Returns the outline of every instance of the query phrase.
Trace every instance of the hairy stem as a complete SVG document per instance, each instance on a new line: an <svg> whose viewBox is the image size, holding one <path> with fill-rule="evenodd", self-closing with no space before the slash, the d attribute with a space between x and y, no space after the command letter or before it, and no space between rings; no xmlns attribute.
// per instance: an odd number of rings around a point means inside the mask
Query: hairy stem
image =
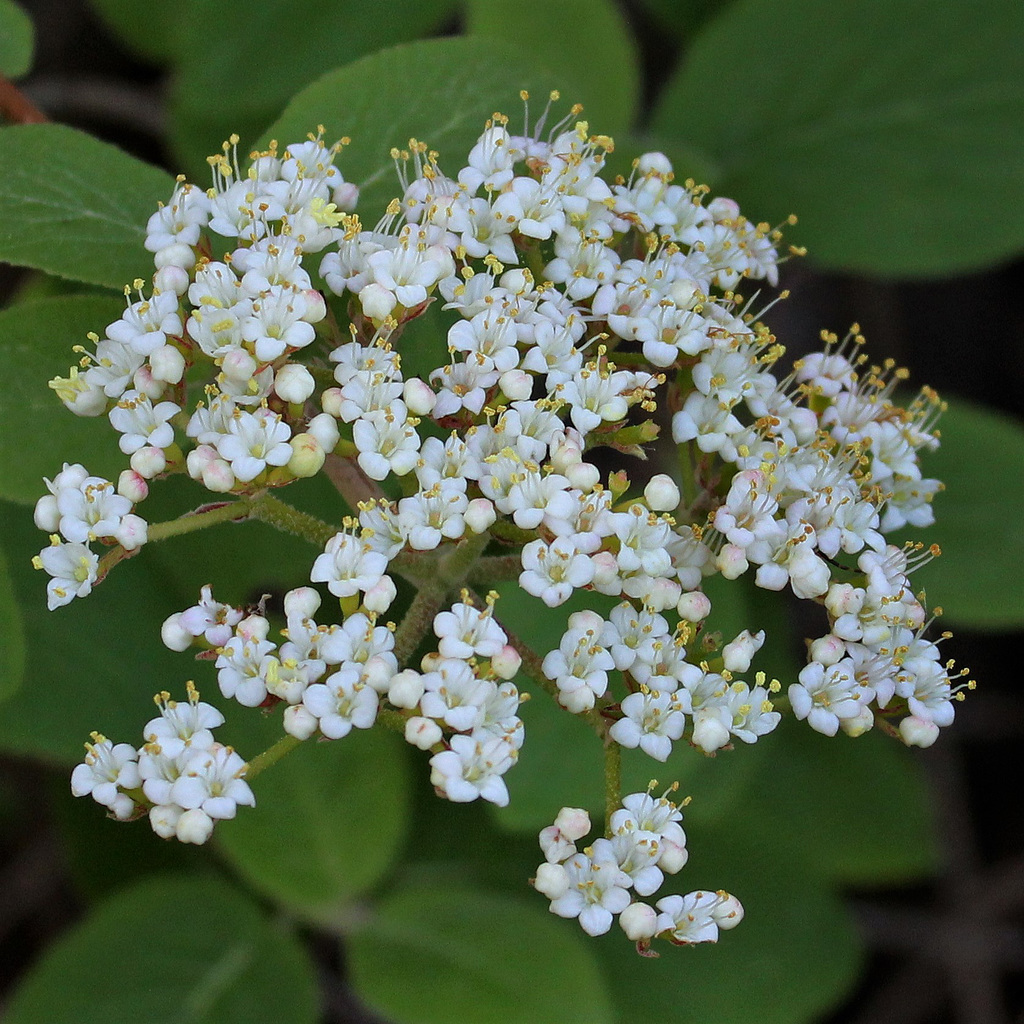
<svg viewBox="0 0 1024 1024"><path fill-rule="evenodd" d="M319 548L323 548L330 539L338 532L338 528L310 514L303 512L284 502L268 491L252 501L249 516L283 531L308 541Z"/></svg>
<svg viewBox="0 0 1024 1024"><path fill-rule="evenodd" d="M607 737L604 753L605 807L605 831L606 837L611 838L611 831L610 824L612 815L621 806L621 748L619 744Z"/></svg>
<svg viewBox="0 0 1024 1024"><path fill-rule="evenodd" d="M248 762L245 774L246 781L250 781L267 768L273 765L288 753L295 749L302 741L289 734L285 734L266 750Z"/></svg>
<svg viewBox="0 0 1024 1024"><path fill-rule="evenodd" d="M243 498L218 504L188 513L174 520L148 525L148 542L157 541L189 533L225 522L244 520L249 516L253 505L252 499Z"/></svg>

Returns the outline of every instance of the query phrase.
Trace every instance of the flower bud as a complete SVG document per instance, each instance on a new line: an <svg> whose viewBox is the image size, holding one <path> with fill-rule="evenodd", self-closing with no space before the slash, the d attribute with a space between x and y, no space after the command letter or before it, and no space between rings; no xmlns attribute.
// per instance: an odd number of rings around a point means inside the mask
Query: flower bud
<svg viewBox="0 0 1024 1024"><path fill-rule="evenodd" d="M470 501L463 515L467 527L475 534L479 535L485 533L496 520L496 514L493 503L489 499L483 498L477 498Z"/></svg>
<svg viewBox="0 0 1024 1024"><path fill-rule="evenodd" d="M275 393L284 401L294 404L304 403L312 394L316 387L314 379L306 367L297 363L288 363L279 369L275 377L274 386Z"/></svg>
<svg viewBox="0 0 1024 1024"><path fill-rule="evenodd" d="M729 730L715 711L699 711L694 716L692 742L706 753L711 753L728 743L730 735Z"/></svg>
<svg viewBox="0 0 1024 1024"><path fill-rule="evenodd" d="M284 601L285 616L290 620L294 618L303 619L309 619L313 617L321 604L321 596L315 588L307 586L301 586L293 589L285 594Z"/></svg>
<svg viewBox="0 0 1024 1024"><path fill-rule="evenodd" d="M500 679L509 680L514 678L519 671L523 660L516 649L507 643L502 649L491 658L491 669Z"/></svg>
<svg viewBox="0 0 1024 1024"><path fill-rule="evenodd" d="M653 173L664 176L672 173L672 164L666 155L657 151L641 154L637 161L637 172L642 175Z"/></svg>
<svg viewBox="0 0 1024 1024"><path fill-rule="evenodd" d="M34 511L34 522L37 527L49 534L57 531L61 516L58 509L56 496L52 494L46 494L37 501Z"/></svg>
<svg viewBox="0 0 1024 1024"><path fill-rule="evenodd" d="M269 632L270 624L266 618L254 613L247 616L236 625L236 634L248 642L258 642L265 641Z"/></svg>
<svg viewBox="0 0 1024 1024"><path fill-rule="evenodd" d="M117 485L117 493L131 502L133 505L145 500L149 492L149 486L147 480L139 473L131 469L126 469L119 474Z"/></svg>
<svg viewBox="0 0 1024 1024"><path fill-rule="evenodd" d="M229 463L222 459L216 458L203 466L201 474L202 483L207 489L216 493L227 493L235 486L235 478Z"/></svg>
<svg viewBox="0 0 1024 1024"><path fill-rule="evenodd" d="M406 741L424 751L428 750L441 741L443 734L441 729L436 722L429 718L414 716L406 721L405 734Z"/></svg>
<svg viewBox="0 0 1024 1024"><path fill-rule="evenodd" d="M397 589L390 576L385 575L372 587L364 593L363 604L368 611L380 614L386 611L394 601L397 595Z"/></svg>
<svg viewBox="0 0 1024 1024"><path fill-rule="evenodd" d="M720 903L711 909L711 915L720 930L728 930L735 927L744 919L744 908L736 897L727 893L719 893L723 897Z"/></svg>
<svg viewBox="0 0 1024 1024"><path fill-rule="evenodd" d="M748 630L744 630L725 646L722 651L725 668L731 672L746 672L749 668L753 657L763 645L765 640L765 633L763 629L752 636Z"/></svg>
<svg viewBox="0 0 1024 1024"><path fill-rule="evenodd" d="M599 551L592 558L595 569L593 584L600 592L604 592L601 587L606 588L615 584L618 580L618 564L614 554L609 551Z"/></svg>
<svg viewBox="0 0 1024 1024"><path fill-rule="evenodd" d="M186 366L184 356L175 346L167 344L150 354L149 361L152 375L155 380L162 381L169 384L178 384L184 376Z"/></svg>
<svg viewBox="0 0 1024 1024"><path fill-rule="evenodd" d="M337 422L333 415L324 412L313 417L308 423L306 432L318 440L324 452L328 454L334 451L340 438L340 434Z"/></svg>
<svg viewBox="0 0 1024 1024"><path fill-rule="evenodd" d="M179 268L186 271L190 270L195 266L196 258L193 249L184 243L173 243L154 253L154 263L158 270L170 267Z"/></svg>
<svg viewBox="0 0 1024 1024"><path fill-rule="evenodd" d="M566 467L564 474L569 481L570 485L587 493L600 481L601 475L599 470L595 465L581 461Z"/></svg>
<svg viewBox="0 0 1024 1024"><path fill-rule="evenodd" d="M307 289L302 292L302 296L306 304L306 310L301 319L306 322L313 324L318 323L326 317L327 311L326 301L321 293L315 289Z"/></svg>
<svg viewBox="0 0 1024 1024"><path fill-rule="evenodd" d="M283 727L285 732L300 740L305 740L311 737L318 729L318 719L302 704L286 707L283 717Z"/></svg>
<svg viewBox="0 0 1024 1024"><path fill-rule="evenodd" d="M345 399L342 393L342 389L338 387L332 387L325 390L321 396L321 405L323 413L327 414L336 419L340 419L342 406Z"/></svg>
<svg viewBox="0 0 1024 1024"><path fill-rule="evenodd" d="M656 933L657 912L647 904L640 902L634 902L621 912L619 919L619 923L627 937L632 941L640 941L652 938Z"/></svg>
<svg viewBox="0 0 1024 1024"><path fill-rule="evenodd" d="M221 371L228 380L237 383L243 383L249 381L257 371L258 364L254 357L245 349L240 348L232 350L225 354L220 363Z"/></svg>
<svg viewBox="0 0 1024 1024"><path fill-rule="evenodd" d="M176 652L182 652L188 649L193 643L193 635L181 625L181 612L173 614L166 619L161 626L161 639L165 646Z"/></svg>
<svg viewBox="0 0 1024 1024"><path fill-rule="evenodd" d="M512 401L524 401L530 399L532 393L534 380L532 375L525 371L518 369L511 369L501 374L499 384L501 391Z"/></svg>
<svg viewBox="0 0 1024 1024"><path fill-rule="evenodd" d="M396 707L411 710L417 706L424 693L424 687L421 674L409 668L392 677L387 693L388 700Z"/></svg>
<svg viewBox="0 0 1024 1024"><path fill-rule="evenodd" d="M846 646L842 639L832 634L813 640L809 647L809 659L820 664L827 668L836 665L846 654Z"/></svg>
<svg viewBox="0 0 1024 1024"><path fill-rule="evenodd" d="M656 611L660 612L675 606L680 598L681 592L681 587L676 581L660 577L654 580L650 588L644 596L645 602Z"/></svg>
<svg viewBox="0 0 1024 1024"><path fill-rule="evenodd" d="M573 691L561 691L558 696L559 703L571 713L576 714L582 714L593 709L595 702L595 692L589 687L584 685Z"/></svg>
<svg viewBox="0 0 1024 1024"><path fill-rule="evenodd" d="M374 282L365 286L358 294L359 301L364 315L371 320L379 324L391 314L397 304L397 299L394 293L378 283Z"/></svg>
<svg viewBox="0 0 1024 1024"><path fill-rule="evenodd" d="M213 829L213 821L208 814L199 808L195 808L184 812L177 821L175 827L175 834L179 841L197 845L202 845L211 837Z"/></svg>
<svg viewBox="0 0 1024 1024"><path fill-rule="evenodd" d="M711 608L711 602L707 595L700 591L693 591L682 594L676 606L680 618L689 622L700 622L710 614Z"/></svg>
<svg viewBox="0 0 1024 1024"><path fill-rule="evenodd" d="M689 853L685 846L663 837L659 844L659 856L657 862L658 867L667 874L675 874L685 866L689 858Z"/></svg>
<svg viewBox="0 0 1024 1024"><path fill-rule="evenodd" d="M127 551L133 551L144 545L148 539L148 525L145 519L133 514L129 514L122 517L118 526L114 533L114 537L121 546Z"/></svg>
<svg viewBox="0 0 1024 1024"><path fill-rule="evenodd" d="M521 295L532 288L534 282L532 275L528 270L521 268L514 268L505 272L498 281L499 286L516 295Z"/></svg>
<svg viewBox="0 0 1024 1024"><path fill-rule="evenodd" d="M339 211L346 212L351 212L356 208L359 196L359 188L355 183L349 182L343 182L334 188L332 195L332 200Z"/></svg>
<svg viewBox="0 0 1024 1024"><path fill-rule="evenodd" d="M584 837L591 831L592 825L588 811L582 808L568 807L562 807L555 819L554 824L563 836L572 842L576 842Z"/></svg>
<svg viewBox="0 0 1024 1024"><path fill-rule="evenodd" d="M866 591L855 587L848 583L834 583L829 587L825 600L825 606L829 613L836 618L846 614L859 615L866 598Z"/></svg>
<svg viewBox="0 0 1024 1024"><path fill-rule="evenodd" d="M409 377L403 387L403 399L410 413L419 416L430 416L438 398L432 388L424 381L416 377Z"/></svg>
<svg viewBox="0 0 1024 1024"><path fill-rule="evenodd" d="M326 454L318 438L311 433L302 433L291 438L289 442L292 449L292 454L287 464L288 471L297 478L308 478L316 475L324 465Z"/></svg>
<svg viewBox="0 0 1024 1024"><path fill-rule="evenodd" d="M169 292L181 296L187 291L190 283L189 275L186 270L176 264L167 264L157 270L153 277L154 292Z"/></svg>
<svg viewBox="0 0 1024 1024"><path fill-rule="evenodd" d="M220 458L214 446L201 444L187 454L186 459L186 467L190 477L198 481L202 479L203 470L211 463ZM139 467L133 465L133 469L139 472Z"/></svg>
<svg viewBox="0 0 1024 1024"><path fill-rule="evenodd" d="M569 467L582 462L582 448L573 439L566 437L555 446L550 455L551 464L556 472L564 475Z"/></svg>
<svg viewBox="0 0 1024 1024"><path fill-rule="evenodd" d="M431 652L424 655L421 659L420 667L423 672L431 672L436 671L442 660L440 656L439 652Z"/></svg>
<svg viewBox="0 0 1024 1024"><path fill-rule="evenodd" d="M567 621L568 628L572 630L594 630L595 636L599 637L605 626L605 622L599 613L589 609L586 609L570 614Z"/></svg>
<svg viewBox="0 0 1024 1024"><path fill-rule="evenodd" d="M165 471L167 464L166 454L162 449L151 446L145 446L134 452L130 458L131 469L140 477L146 480L152 479Z"/></svg>
<svg viewBox="0 0 1024 1024"><path fill-rule="evenodd" d="M874 716L869 707L862 706L856 715L850 718L839 718L839 726L847 736L855 738L869 731L874 726Z"/></svg>
<svg viewBox="0 0 1024 1024"><path fill-rule="evenodd" d="M169 839L176 835L176 826L183 812L177 805L159 805L152 807L149 813L149 818L152 829L160 838Z"/></svg>
<svg viewBox="0 0 1024 1024"><path fill-rule="evenodd" d="M745 554L745 550L731 543L727 543L722 547L716 559L716 566L725 578L729 580L737 579L750 567Z"/></svg>
<svg viewBox="0 0 1024 1024"><path fill-rule="evenodd" d="M915 716L908 716L900 721L899 726L900 735L905 745L925 748L931 746L939 736L939 728L934 722Z"/></svg>
<svg viewBox="0 0 1024 1024"><path fill-rule="evenodd" d="M568 890L570 883L569 875L565 868L560 864L543 863L538 867L536 877L532 880L532 884L537 891L553 901L563 896Z"/></svg>
<svg viewBox="0 0 1024 1024"><path fill-rule="evenodd" d="M665 474L656 474L647 484L644 490L644 496L649 508L654 511L670 512L675 510L678 506L680 501L680 492L672 478Z"/></svg>
<svg viewBox="0 0 1024 1024"><path fill-rule="evenodd" d="M165 382L154 377L150 366L146 364L137 369L133 376L134 387L153 401L158 400L165 390Z"/></svg>

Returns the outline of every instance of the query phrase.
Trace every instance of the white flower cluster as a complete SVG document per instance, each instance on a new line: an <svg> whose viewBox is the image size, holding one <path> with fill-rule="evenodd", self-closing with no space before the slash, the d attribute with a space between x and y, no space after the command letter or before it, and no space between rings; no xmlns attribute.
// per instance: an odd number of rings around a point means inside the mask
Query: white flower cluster
<svg viewBox="0 0 1024 1024"><path fill-rule="evenodd" d="M542 830L538 839L545 858L531 884L551 900L550 911L564 918L577 918L584 931L593 936L607 933L616 914L624 933L644 949L654 937L663 937L678 945L717 941L719 930L727 930L742 921L743 909L738 899L722 891L712 892L694 891L685 896L673 895L660 899L654 907L633 899L630 891L641 897L651 896L663 883L665 874L675 874L685 866L688 856L680 809L666 797L655 798L648 792L627 795L609 820L609 838L598 838L580 853L575 845L591 831L590 817L584 809L563 807L552 825Z"/></svg>
<svg viewBox="0 0 1024 1024"><path fill-rule="evenodd" d="M166 691L155 698L160 714L144 726L145 745L137 749L126 743L114 744L99 733L93 733L84 762L75 768L70 782L74 796L90 796L123 821L147 811L153 831L163 838L175 837L185 843L201 844L207 841L217 820L234 818L238 805L255 806L255 798L244 778L247 765L232 748L215 741L211 730L224 723L224 716L210 704L200 701L198 693L190 681L187 703L174 702Z"/></svg>
<svg viewBox="0 0 1024 1024"><path fill-rule="evenodd" d="M124 314L54 389L78 415L107 415L131 464L115 486L67 465L36 508L36 522L56 538L36 563L50 573L50 608L85 595L112 564L147 540L147 524L131 512L155 479L182 472L244 515L268 508L268 492L327 469L354 514L319 531L309 579L339 600L341 621L317 625L321 594L309 586L288 592L282 643L271 642L268 616L217 602L205 587L198 604L164 622L163 639L175 651L197 646L216 663L221 694L247 707L283 705L284 730L293 738L338 737L381 721L430 754L431 782L450 801L509 801L503 777L524 742L515 677L521 660L566 710L586 717L603 740L665 761L680 740L709 753L771 733L786 707L780 684L760 672L743 681L766 637L755 623L723 645L710 630L705 578L752 576L755 585L818 604L829 631L808 645L808 663L787 690L790 709L818 732L860 734L877 722L910 744L927 745L952 720L959 675L924 634L929 617L908 576L932 551L886 543L886 532L932 523L931 500L942 485L922 475L918 454L936 447L940 401L927 389L905 409L893 397L904 371L868 364L857 328L778 374L783 349L735 288L747 280L777 284L781 233L689 181L679 185L662 153L640 156L627 180L603 177L610 138L591 134L576 108L564 123L515 136L496 114L454 176L420 141L394 153L403 192L369 230L353 212L359 189L344 181L321 137L257 154L243 172L230 142L215 159L209 192L179 180L171 198L149 221L146 244L157 265L150 293L137 281ZM578 814L539 880L557 913L579 917L586 931L606 931L615 912L637 940L706 941L742 915L733 897L707 891L631 905L628 890L647 896L678 860L683 834L660 802L634 793L592 847L577 853ZM505 578L554 611L579 590L613 598L613 609L566 614L558 645L534 657L467 588ZM120 815L134 760L97 740L90 751L106 804ZM431 308L447 325L445 351L423 353L415 322ZM398 579L422 590L400 627L378 621L398 600ZM632 459L636 481L606 465L612 452ZM438 648L410 664L432 622ZM119 547L102 563L87 545L96 539ZM199 806L150 796L147 800L189 814ZM669 424L675 449L655 443ZM635 457L659 461L652 476Z"/></svg>

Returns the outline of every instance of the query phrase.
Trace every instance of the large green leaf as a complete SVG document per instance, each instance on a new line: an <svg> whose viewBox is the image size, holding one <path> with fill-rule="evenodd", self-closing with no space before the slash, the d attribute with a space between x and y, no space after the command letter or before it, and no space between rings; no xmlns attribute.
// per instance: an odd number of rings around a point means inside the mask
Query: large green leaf
<svg viewBox="0 0 1024 1024"><path fill-rule="evenodd" d="M0 260L41 270L66 278L120 289L135 278L152 274L152 256L143 249L146 222L160 201L168 199L174 183L166 173L84 133L60 124L34 124L0 128Z"/></svg>
<svg viewBox="0 0 1024 1024"><path fill-rule="evenodd" d="M923 457L924 474L942 480L946 489L934 500L935 525L914 533L941 546L942 555L918 571L913 578L915 587L926 586L929 605L939 604L952 623L975 629L1010 630L1024 625L1024 593L1019 582L1019 567L1024 561L1024 532L1020 525L1020 511L1024 503L1024 428L1017 420L961 400L952 401L941 421L942 443L937 453Z"/></svg>
<svg viewBox="0 0 1024 1024"><path fill-rule="evenodd" d="M632 1024L637 1018L637 1006L643 1006L645 1018L683 1024L714 1021L718 1024L801 1024L815 1019L841 999L856 978L863 957L852 921L835 894L802 862L792 860L776 845L776 837L795 825L779 819L768 832L745 829L740 816L719 828L688 833L691 859L679 875L669 877L657 897L700 889L724 889L742 900L746 917L735 929L721 934L718 944L681 949L658 943L659 960L640 960L617 926L599 944L621 1024ZM817 840L817 834L803 834L809 846Z"/></svg>
<svg viewBox="0 0 1024 1024"><path fill-rule="evenodd" d="M557 920L545 911L541 899L536 907L514 899L464 887L424 883L398 889L375 907L347 944L352 982L363 1000L398 1024L535 1024L556 1019L562 1024L604 1024L614 1019L605 983L584 935L573 923Z"/></svg>
<svg viewBox="0 0 1024 1024"><path fill-rule="evenodd" d="M38 1024L43 1021L74 1021L78 1024L111 1024L130 1021L151 1024L245 1024L270 1020L284 1024L313 1024L319 1018L312 966L300 945L277 925L271 924L241 892L221 882L184 875L158 876L121 892L101 905L78 926L52 946L15 993L4 1017L8 1024Z"/></svg>
<svg viewBox="0 0 1024 1024"><path fill-rule="evenodd" d="M635 42L619 8L612 0L575 0L571 3L552 3L548 0L519 0L515 3L495 3L490 0L468 0L468 29L472 35L503 42L528 40L531 53L553 71L566 71L568 78L562 89L562 96L571 102L581 102L592 132L616 136L631 127L636 119L640 85ZM578 38L575 58L567 69L567 40ZM540 95L531 98L541 110L546 96ZM570 81L574 91L568 94Z"/></svg>
<svg viewBox="0 0 1024 1024"><path fill-rule="evenodd" d="M1014 253L1024 244L1024 222L1005 213L1005 197L1024 188L1024 5L1003 0L979 0L962 9L937 9L931 0L891 0L887 3L823 5L815 0L739 0L699 35L664 95L654 119L655 131L697 142L718 157L725 173L711 185L741 201L751 218L778 220L793 212L801 218L792 238L809 246L813 258L829 266L877 274L909 276L947 274L981 266Z"/></svg>
<svg viewBox="0 0 1024 1024"><path fill-rule="evenodd" d="M383 47L409 41L438 28L453 7L453 0L390 0L385 4L353 0L335 0L327 5L318 0L292 0L284 4L269 0L251 0L243 4L224 3L219 0L191 0L187 19L181 19L182 55L171 99L172 140L188 171L206 171L204 156L218 151L222 141L237 132L247 144L280 113L295 93L325 73ZM319 123L314 120L281 142L301 141ZM226 47L210 40L231 40Z"/></svg>
<svg viewBox="0 0 1024 1024"><path fill-rule="evenodd" d="M375 885L390 869L402 843L407 822L408 788L405 754L402 740L378 727L370 731L355 731L341 740L320 743L310 740L252 781L257 801L256 809L218 827L219 846L241 873L263 892L295 911L314 920L331 921L353 897ZM279 714L258 724L252 714L241 726L250 758L282 735Z"/></svg>
<svg viewBox="0 0 1024 1024"><path fill-rule="evenodd" d="M192 24L192 18L183 9L183 4L177 0L89 0L90 4L103 21L107 29L112 33L131 51L160 66L171 63L180 53L183 30ZM191 4L186 0L186 9Z"/></svg>
<svg viewBox="0 0 1024 1024"><path fill-rule="evenodd" d="M31 20L19 5L10 0L0 0L0 73L9 78L17 78L27 73L31 66L34 47L34 30Z"/></svg>
<svg viewBox="0 0 1024 1024"><path fill-rule="evenodd" d="M361 185L359 209L367 226L376 222L390 200L401 193L390 152L392 147L405 147L411 137L423 140L440 153L440 165L449 175L457 175L489 116L498 109L512 116L521 109L520 88L542 96L559 84L557 76L512 44L488 40L452 38L417 42L380 51L328 74L295 96L279 119L264 133L263 142L275 138L283 144L300 140L321 124L330 140L347 135L352 141L336 161L346 179Z"/></svg>
<svg viewBox="0 0 1024 1024"><path fill-rule="evenodd" d="M117 436L106 417L81 418L66 410L47 383L51 378L68 375L68 367L79 362L71 347L87 343L87 332L100 333L123 312L123 301L113 298L75 295L25 302L0 312L0 350L10 373L0 391L0 432L6 440L0 451L0 498L29 504L46 492L43 477L55 477L64 462L81 462L93 474L115 479L128 460L118 449Z"/></svg>
<svg viewBox="0 0 1024 1024"><path fill-rule="evenodd" d="M0 701L7 700L22 684L26 662L26 648L25 633L20 612L17 605L8 569L7 558L0 548Z"/></svg>

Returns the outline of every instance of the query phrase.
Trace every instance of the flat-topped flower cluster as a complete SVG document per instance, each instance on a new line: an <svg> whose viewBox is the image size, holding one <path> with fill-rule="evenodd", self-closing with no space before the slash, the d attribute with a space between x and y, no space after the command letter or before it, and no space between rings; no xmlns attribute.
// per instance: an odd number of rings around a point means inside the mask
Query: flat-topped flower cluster
<svg viewBox="0 0 1024 1024"><path fill-rule="evenodd" d="M295 741L386 723L426 752L436 792L454 801L509 802L504 776L524 747L516 678L523 669L568 712L586 717L608 749L637 748L662 763L681 740L709 753L771 733L786 707L820 733L859 735L876 724L921 746L952 720L959 675L924 634L929 618L909 574L934 551L886 543L886 532L929 525L939 482L922 476L918 454L936 447L940 400L927 388L905 408L894 397L904 371L868 363L857 329L779 372L783 348L736 289L747 280L777 285L781 234L692 182L678 183L662 153L644 154L626 179L605 180L610 138L592 134L575 109L565 123L516 135L497 114L451 177L422 142L394 154L403 192L370 228L353 212L358 196L321 137L256 154L243 171L230 143L212 160L212 189L180 182L148 224L146 244L156 263L151 288L137 280L123 315L54 389L75 414L107 417L130 464L114 484L67 464L36 507L36 524L53 536L36 563L47 572L50 609L87 594L114 564L149 541L209 522L252 516L310 536L322 549L305 574L339 600L340 622L316 623L322 592L300 585L285 597L282 643L271 642L268 614L215 601L211 589L164 624L164 643L215 659L221 696L250 708L283 705L283 731ZM635 940L711 941L743 915L734 897L709 891L635 904L686 862L679 810L665 798L615 794L605 836L580 853L574 844L591 830L584 812L567 807L541 837L546 859L534 884L593 935L608 930L614 913ZM252 796L239 755L204 739L221 714L190 696L189 726L176 726L173 754L159 734L138 750L96 737L73 783L123 818L148 810L156 832L196 843ZM822 635L809 641L807 664L785 691L762 670L743 681L766 638L757 625L716 644L704 579L716 573L821 605ZM576 590L610 596L612 607L568 614L558 647L534 653L502 626L499 606L472 589L510 578L555 614ZM216 499L174 524L148 524L136 511L155 479L185 472ZM336 527L294 516L271 492L325 470L351 510ZM425 356L416 320L439 315L447 317L446 348ZM398 596L396 575L420 589L398 627L385 621Z"/></svg>

